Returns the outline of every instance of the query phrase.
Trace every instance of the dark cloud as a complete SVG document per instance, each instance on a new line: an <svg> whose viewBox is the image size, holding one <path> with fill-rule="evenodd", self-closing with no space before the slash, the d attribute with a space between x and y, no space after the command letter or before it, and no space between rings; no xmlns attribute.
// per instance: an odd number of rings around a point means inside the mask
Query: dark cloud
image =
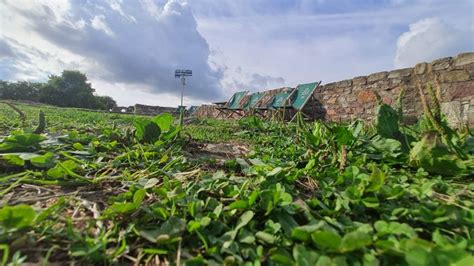
<svg viewBox="0 0 474 266"><path fill-rule="evenodd" d="M255 73L254 73L250 82L251 85L258 88L267 88L275 85L279 86L284 84L285 82L284 78L280 77L274 77L267 75L262 75Z"/></svg>
<svg viewBox="0 0 474 266"><path fill-rule="evenodd" d="M206 41L197 30L196 20L187 5L177 1L171 0L160 5L156 2L150 1L128 1L121 6L119 2L99 1L70 1L71 7L66 15L59 16L51 7L43 5L40 9L17 9L18 13L29 19L31 29L56 46L66 49L73 53L86 57L93 69L87 74L95 78L111 82L146 85L152 92L179 95L179 83L174 77L174 70L178 68L193 69L193 76L189 81L191 88L187 96L197 99L206 100L221 96L220 83L222 76L221 71L212 69L208 64L209 52L209 47Z"/></svg>
<svg viewBox="0 0 474 266"><path fill-rule="evenodd" d="M224 79L223 83L225 87L229 89L229 93L235 91L248 90L254 92L272 88L281 87L285 85L285 79L282 77L275 77L268 75L263 75L256 73L251 74L244 72L240 66L232 70L227 68L225 74L226 75L234 78L229 79Z"/></svg>

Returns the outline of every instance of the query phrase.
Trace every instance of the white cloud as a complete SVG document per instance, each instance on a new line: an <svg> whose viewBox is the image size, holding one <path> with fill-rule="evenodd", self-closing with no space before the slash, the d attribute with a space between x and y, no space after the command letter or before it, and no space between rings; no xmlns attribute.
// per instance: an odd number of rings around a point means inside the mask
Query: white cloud
<svg viewBox="0 0 474 266"><path fill-rule="evenodd" d="M180 95L180 84L174 77L174 69L179 68L192 68L195 75L188 81L191 88L186 94L195 101L209 100L222 95L220 84L221 72L212 68L209 64L209 47L206 41L197 30L197 23L186 3L178 0L169 0L162 3L146 1L141 2L129 1L121 3L120 1L66 1L61 5L50 2L39 2L29 6L26 2L16 1L6 1L2 10L2 23L6 29L0 37L10 47L14 47L16 55L0 62L1 75L11 74L10 79L27 78L47 78L44 72L57 73L64 69L78 69L86 73L93 83L106 84L109 89L115 84L122 84L129 89L128 99L124 105L151 99L129 97L133 96L146 96L136 91L159 95L164 97L151 97L157 100L156 104L176 106L179 102L171 103L169 95ZM49 54L44 62L40 61L35 51ZM146 9L151 2L158 9ZM14 72L11 64L12 58L16 61ZM106 91L96 86L98 93ZM26 44L30 45L14 45L14 43Z"/></svg>
<svg viewBox="0 0 474 266"><path fill-rule="evenodd" d="M43 79L64 69L77 69L86 73L99 93L114 96L121 105L140 103L174 106L179 103L180 85L173 75L175 68L192 68L194 76L189 79L185 102L192 104L212 101L228 97L236 90L247 89L254 91L283 86L295 86L299 83L321 80L325 83L408 65L435 57L452 56L465 50L466 38L474 29L472 13L474 6L472 0L443 1L435 0L340 1L208 0L143 0L133 1L111 0L84 1L64 0L1 0L3 5L0 11L0 79ZM437 36L436 44L425 50L421 44ZM438 17L435 21L420 23L426 17Z"/></svg>
<svg viewBox="0 0 474 266"><path fill-rule="evenodd" d="M419 62L428 61L447 56L453 56L461 52L474 51L474 31L471 29L461 30L453 27L438 18L426 18L418 21L410 25L408 31L404 33L398 38L396 54L394 62L395 67L399 68L412 66Z"/></svg>
<svg viewBox="0 0 474 266"><path fill-rule="evenodd" d="M95 16L91 21L91 25L94 29L103 31L105 33L108 35L113 37L115 35L114 33L107 24L105 20L105 16L103 15L97 15L99 16Z"/></svg>

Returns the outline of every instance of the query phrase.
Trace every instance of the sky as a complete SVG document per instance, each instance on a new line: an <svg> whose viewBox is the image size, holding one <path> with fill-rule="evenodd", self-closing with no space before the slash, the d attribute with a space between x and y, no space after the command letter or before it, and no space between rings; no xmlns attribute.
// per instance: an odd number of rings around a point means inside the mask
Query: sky
<svg viewBox="0 0 474 266"><path fill-rule="evenodd" d="M137 103L164 106L176 106L180 103L181 85L174 77L174 69L192 69L193 76L187 79L184 105L194 105L225 100L238 90L262 91L268 89L321 80L323 84L376 72L413 66L417 63L474 51L474 0L195 0L0 0L0 80L12 80L46 81L50 75L60 74L63 69L78 70L86 74L98 94L112 96L122 107Z"/></svg>

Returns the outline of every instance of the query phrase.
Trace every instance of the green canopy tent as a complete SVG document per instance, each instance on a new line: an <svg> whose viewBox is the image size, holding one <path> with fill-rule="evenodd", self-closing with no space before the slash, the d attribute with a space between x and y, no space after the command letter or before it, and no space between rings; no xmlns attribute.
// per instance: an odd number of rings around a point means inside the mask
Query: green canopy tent
<svg viewBox="0 0 474 266"><path fill-rule="evenodd" d="M248 91L240 91L242 92L237 92L232 96L228 102L215 102L216 108L218 110L218 114L216 116L217 119L221 114L227 115L228 118L233 113L232 109L233 110L241 106L243 98L247 95ZM230 110L230 115L229 113Z"/></svg>
<svg viewBox="0 0 474 266"><path fill-rule="evenodd" d="M286 100L282 106L276 107L280 110L282 110L282 115L285 119L287 111L292 110L296 111L290 120L291 122L295 118L298 113L300 113L307 118L310 116L303 111L308 102L311 101L313 112L315 106L316 100L314 97L314 91L318 88L321 83L322 81L304 84L299 84L296 88Z"/></svg>

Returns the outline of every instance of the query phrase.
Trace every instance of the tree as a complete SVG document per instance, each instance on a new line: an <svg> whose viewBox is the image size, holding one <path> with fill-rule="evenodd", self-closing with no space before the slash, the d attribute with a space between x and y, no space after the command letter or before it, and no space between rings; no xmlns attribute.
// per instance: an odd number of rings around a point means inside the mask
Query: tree
<svg viewBox="0 0 474 266"><path fill-rule="evenodd" d="M87 79L86 75L78 71L64 70L60 76L56 75L51 75L46 83L39 83L23 81L10 82L0 80L0 99L23 100L34 101L62 107L74 107L96 109L109 110L117 105L114 99L108 96L94 96L95 91Z"/></svg>
<svg viewBox="0 0 474 266"><path fill-rule="evenodd" d="M109 96L95 96L96 102L96 108L102 110L109 110L115 107L117 107L117 104L115 100Z"/></svg>
<svg viewBox="0 0 474 266"><path fill-rule="evenodd" d="M0 98L5 99L17 100L38 101L38 94L43 84L41 83L21 81L13 82L4 81L0 81Z"/></svg>
<svg viewBox="0 0 474 266"><path fill-rule="evenodd" d="M96 108L96 104L97 102L93 94L95 91L89 82L88 84L86 75L78 71L64 70L61 75L62 76L51 75L47 83L40 91L39 100L42 102L58 106L68 107L91 108L91 109Z"/></svg>

